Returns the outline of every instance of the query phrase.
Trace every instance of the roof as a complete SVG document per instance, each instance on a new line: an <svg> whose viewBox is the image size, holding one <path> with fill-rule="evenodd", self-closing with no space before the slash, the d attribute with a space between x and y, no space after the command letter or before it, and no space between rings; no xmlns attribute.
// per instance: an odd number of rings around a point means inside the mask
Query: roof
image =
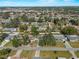
<svg viewBox="0 0 79 59"><path fill-rule="evenodd" d="M77 35L66 35L68 39L73 40L79 40L79 36Z"/></svg>
<svg viewBox="0 0 79 59"><path fill-rule="evenodd" d="M16 31L18 29L16 28L4 28L4 30L12 31Z"/></svg>
<svg viewBox="0 0 79 59"><path fill-rule="evenodd" d="M4 39L7 40L13 39L14 36L10 35Z"/></svg>
<svg viewBox="0 0 79 59"><path fill-rule="evenodd" d="M55 39L59 39L60 40L65 39L65 36L63 35L53 35Z"/></svg>

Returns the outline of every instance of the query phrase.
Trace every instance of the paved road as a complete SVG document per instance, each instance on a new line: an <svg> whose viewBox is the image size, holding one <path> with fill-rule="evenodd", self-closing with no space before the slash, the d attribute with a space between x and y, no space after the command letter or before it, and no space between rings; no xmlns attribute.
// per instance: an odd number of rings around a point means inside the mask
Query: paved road
<svg viewBox="0 0 79 59"><path fill-rule="evenodd" d="M35 57L40 57L40 50L36 50L35 55ZM37 40L37 47L39 47L39 39L37 38L34 39Z"/></svg>
<svg viewBox="0 0 79 59"><path fill-rule="evenodd" d="M70 54L71 53L74 58L78 58L77 57L74 52L75 51L69 50ZM72 48L70 44L66 41L65 43L66 45L65 44L66 48Z"/></svg>
<svg viewBox="0 0 79 59"><path fill-rule="evenodd" d="M16 57L20 57L20 53L21 54L23 50L21 49L19 49L16 53L15 57L16 55Z"/></svg>
<svg viewBox="0 0 79 59"><path fill-rule="evenodd" d="M70 48L68 51L71 53L74 58L77 58L76 53L75 55L74 50L70 50L73 49L69 43L69 42L64 39L62 39L66 42L64 43L66 48Z"/></svg>
<svg viewBox="0 0 79 59"><path fill-rule="evenodd" d="M50 47L31 47L25 46L27 47L17 47L19 48L11 47L0 47L0 49L4 49L9 48L13 50L17 50L21 49L26 50L43 50L50 51L48 50L55 51L70 51L68 50L75 51L79 51L79 48L62 48Z"/></svg>

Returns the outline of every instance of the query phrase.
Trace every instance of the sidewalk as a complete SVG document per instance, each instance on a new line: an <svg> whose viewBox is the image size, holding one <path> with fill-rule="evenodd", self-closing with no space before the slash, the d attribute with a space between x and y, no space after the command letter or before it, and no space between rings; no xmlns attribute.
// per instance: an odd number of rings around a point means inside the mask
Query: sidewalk
<svg viewBox="0 0 79 59"><path fill-rule="evenodd" d="M36 50L35 55L35 57L40 57L40 50ZM37 40L38 40L39 43L39 39L35 38ZM38 43L37 46L38 47L39 47Z"/></svg>
<svg viewBox="0 0 79 59"><path fill-rule="evenodd" d="M68 41L64 40L66 42L64 43L66 48L72 48L70 44L69 45ZM70 50L69 51L75 59L77 59L77 57L75 53L73 52L75 51Z"/></svg>

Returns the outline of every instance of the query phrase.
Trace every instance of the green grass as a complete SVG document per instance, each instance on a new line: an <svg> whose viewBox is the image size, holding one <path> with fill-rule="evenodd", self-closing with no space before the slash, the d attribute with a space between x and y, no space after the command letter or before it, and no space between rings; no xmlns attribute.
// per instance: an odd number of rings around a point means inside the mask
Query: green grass
<svg viewBox="0 0 79 59"><path fill-rule="evenodd" d="M56 46L54 47L63 48L64 47L64 43L62 42L56 42Z"/></svg>
<svg viewBox="0 0 79 59"><path fill-rule="evenodd" d="M32 59L35 54L35 52L34 51L30 51L26 50L28 51L24 50L23 51L20 56L23 58L25 58Z"/></svg>
<svg viewBox="0 0 79 59"><path fill-rule="evenodd" d="M3 46L5 47L12 47L13 46L11 41L9 42L8 43Z"/></svg>
<svg viewBox="0 0 79 59"><path fill-rule="evenodd" d="M56 51L58 52L50 51L41 51L40 54L41 57L49 57L53 59L56 59L56 57L64 57L68 59L72 56L71 55L68 51Z"/></svg>
<svg viewBox="0 0 79 59"><path fill-rule="evenodd" d="M14 56L15 55L17 51L16 50L12 50L9 55L10 56Z"/></svg>
<svg viewBox="0 0 79 59"><path fill-rule="evenodd" d="M79 59L79 51L76 51L75 53Z"/></svg>
<svg viewBox="0 0 79 59"><path fill-rule="evenodd" d="M55 47L60 48L64 48L64 43L62 42L56 42L56 45L54 46L42 46L45 47Z"/></svg>

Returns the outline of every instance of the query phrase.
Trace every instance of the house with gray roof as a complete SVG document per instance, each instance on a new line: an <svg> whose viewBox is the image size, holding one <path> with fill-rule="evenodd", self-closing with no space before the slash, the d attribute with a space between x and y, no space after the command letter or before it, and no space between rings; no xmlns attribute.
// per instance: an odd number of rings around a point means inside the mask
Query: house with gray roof
<svg viewBox="0 0 79 59"><path fill-rule="evenodd" d="M65 36L61 34L62 35L53 35L56 40L67 40Z"/></svg>
<svg viewBox="0 0 79 59"><path fill-rule="evenodd" d="M13 32L17 31L17 28L6 28L2 29L5 31L9 31Z"/></svg>
<svg viewBox="0 0 79 59"><path fill-rule="evenodd" d="M67 40L72 41L79 41L79 36L77 35L66 35L67 39Z"/></svg>

